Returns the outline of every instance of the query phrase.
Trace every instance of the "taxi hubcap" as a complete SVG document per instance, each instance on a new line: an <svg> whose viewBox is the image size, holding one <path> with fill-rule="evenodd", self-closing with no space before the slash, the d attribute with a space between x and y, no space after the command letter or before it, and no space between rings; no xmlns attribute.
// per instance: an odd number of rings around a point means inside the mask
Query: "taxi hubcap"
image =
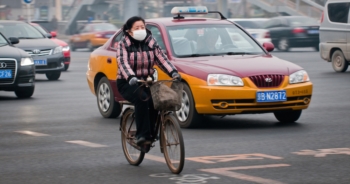
<svg viewBox="0 0 350 184"><path fill-rule="evenodd" d="M100 109L104 112L105 112L109 109L110 105L110 90L107 84L106 83L102 83L100 86L98 95L99 105Z"/></svg>
<svg viewBox="0 0 350 184"><path fill-rule="evenodd" d="M340 68L341 66L342 68L343 62L341 56L337 56L335 60L335 65Z"/></svg>
<svg viewBox="0 0 350 184"><path fill-rule="evenodd" d="M181 110L176 111L176 114L179 120L183 122L186 121L189 115L190 109L190 103L189 98L186 92L184 90L182 93L182 105L180 109Z"/></svg>

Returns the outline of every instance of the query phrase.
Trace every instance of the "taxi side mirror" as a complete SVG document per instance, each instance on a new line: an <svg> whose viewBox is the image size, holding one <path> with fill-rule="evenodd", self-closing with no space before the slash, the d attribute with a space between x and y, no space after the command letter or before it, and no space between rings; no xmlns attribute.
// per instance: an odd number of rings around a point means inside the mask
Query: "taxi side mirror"
<svg viewBox="0 0 350 184"><path fill-rule="evenodd" d="M19 39L15 37L10 37L9 40L11 44L18 44L19 43Z"/></svg>
<svg viewBox="0 0 350 184"><path fill-rule="evenodd" d="M266 51L271 52L274 50L274 45L270 42L265 42L265 44L264 42L262 46L266 49Z"/></svg>
<svg viewBox="0 0 350 184"><path fill-rule="evenodd" d="M52 36L52 38L56 38L57 36L57 32L53 31L50 32L50 33Z"/></svg>

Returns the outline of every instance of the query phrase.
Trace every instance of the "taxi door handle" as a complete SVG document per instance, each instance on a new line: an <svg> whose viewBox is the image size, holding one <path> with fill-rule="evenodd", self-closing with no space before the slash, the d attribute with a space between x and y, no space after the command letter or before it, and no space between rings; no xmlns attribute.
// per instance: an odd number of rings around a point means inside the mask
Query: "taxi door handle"
<svg viewBox="0 0 350 184"><path fill-rule="evenodd" d="M112 63L112 59L111 58L107 58L107 63Z"/></svg>

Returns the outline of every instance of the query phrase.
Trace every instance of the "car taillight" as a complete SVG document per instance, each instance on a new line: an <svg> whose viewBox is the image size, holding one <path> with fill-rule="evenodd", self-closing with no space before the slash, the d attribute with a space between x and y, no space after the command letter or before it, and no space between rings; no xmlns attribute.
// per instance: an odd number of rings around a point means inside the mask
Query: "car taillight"
<svg viewBox="0 0 350 184"><path fill-rule="evenodd" d="M103 38L103 35L101 34L95 34L95 37L98 38Z"/></svg>
<svg viewBox="0 0 350 184"><path fill-rule="evenodd" d="M302 33L306 32L305 31L305 29L301 28L294 28L292 32L295 34Z"/></svg>
<svg viewBox="0 0 350 184"><path fill-rule="evenodd" d="M264 38L270 38L270 33L268 32L266 32L264 36Z"/></svg>
<svg viewBox="0 0 350 184"><path fill-rule="evenodd" d="M324 19L324 12L322 12L321 19L320 18L320 23L322 23Z"/></svg>

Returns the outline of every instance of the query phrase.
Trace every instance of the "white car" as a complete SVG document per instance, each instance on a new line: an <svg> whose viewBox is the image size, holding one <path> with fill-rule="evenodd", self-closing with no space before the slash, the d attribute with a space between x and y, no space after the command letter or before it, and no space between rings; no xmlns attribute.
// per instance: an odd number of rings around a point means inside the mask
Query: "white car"
<svg viewBox="0 0 350 184"><path fill-rule="evenodd" d="M260 18L252 18L250 19L228 19L228 20L236 23L241 26L249 33L261 44L262 44L265 42L271 42L270 34L268 30L267 29L263 29L263 22L270 19Z"/></svg>

